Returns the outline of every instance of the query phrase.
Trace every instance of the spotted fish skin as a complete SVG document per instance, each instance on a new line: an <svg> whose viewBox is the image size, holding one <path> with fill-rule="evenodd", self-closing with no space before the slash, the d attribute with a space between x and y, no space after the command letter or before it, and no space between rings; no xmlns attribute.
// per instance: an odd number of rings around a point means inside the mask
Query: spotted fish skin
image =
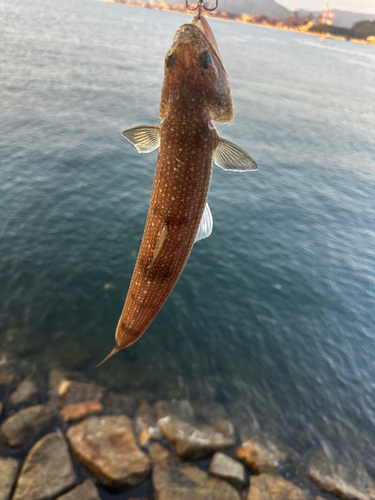
<svg viewBox="0 0 375 500"><path fill-rule="evenodd" d="M181 101L181 108L168 115L162 122L160 148L154 180L150 205L143 237L134 271L125 305L117 327L116 338L118 347L122 349L136 341L143 333L161 308L171 292L184 268L190 254L207 199L210 184L212 168L212 153L217 141L216 131L212 129L199 111L199 107ZM165 226L167 233L163 245L148 275L148 269L161 232Z"/></svg>
<svg viewBox="0 0 375 500"><path fill-rule="evenodd" d="M192 249L207 201L214 157L221 146L221 153L214 162L225 170L245 170L256 169L256 164L244 151L232 144L219 138L212 121L227 122L233 118L233 107L228 78L220 57L212 32L206 37L207 28L204 23L195 23L182 26L177 32L174 41L165 58L165 69L160 108L161 127L143 126L125 131L123 135L135 145L140 153L155 150L160 140L160 146L149 208L144 233L124 307L116 331L116 346L103 362L115 353L130 346L144 333L163 305L173 289L183 270ZM153 137L153 147L148 149L139 142L135 133L137 129L147 130ZM234 166L230 164L230 155L234 152Z"/></svg>
<svg viewBox="0 0 375 500"><path fill-rule="evenodd" d="M211 80L215 78L214 67L210 73L205 67L205 62L200 54L210 49L205 37L197 28L190 24L182 27L176 35L176 39L166 57L165 72L161 108L160 146L146 225L126 301L116 330L116 343L118 349L123 349L132 344L142 335L166 301L182 272L192 249L208 196L212 171L213 154L218 142L218 135L211 121L207 104L212 98ZM166 228L166 237L150 271L148 269L163 228Z"/></svg>

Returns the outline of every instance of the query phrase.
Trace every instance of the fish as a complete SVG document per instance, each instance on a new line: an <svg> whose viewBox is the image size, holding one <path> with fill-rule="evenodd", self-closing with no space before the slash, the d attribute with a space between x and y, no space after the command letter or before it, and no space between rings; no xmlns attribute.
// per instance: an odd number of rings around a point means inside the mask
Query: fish
<svg viewBox="0 0 375 500"><path fill-rule="evenodd" d="M162 121L160 125L141 125L124 131L122 135L135 146L139 153L149 153L159 148L158 156L145 229L125 303L115 333L116 345L102 363L119 351L124 350L141 337L162 307L179 279L195 243L211 234L213 226L213 218L207 201L214 163L225 171L257 171L257 164L245 151L231 142L219 137L213 122L225 123L233 120L234 112L228 76L223 64L215 38L206 20L200 16L196 16L191 23L182 25L177 31L165 58L159 117Z"/></svg>

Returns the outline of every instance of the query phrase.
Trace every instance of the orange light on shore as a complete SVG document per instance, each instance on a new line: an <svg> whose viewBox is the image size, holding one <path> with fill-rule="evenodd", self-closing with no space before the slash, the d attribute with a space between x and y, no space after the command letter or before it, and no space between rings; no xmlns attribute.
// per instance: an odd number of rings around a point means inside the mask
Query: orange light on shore
<svg viewBox="0 0 375 500"><path fill-rule="evenodd" d="M313 32L308 31L314 25L312 13L306 17L302 18L298 17L296 12L292 13L287 19L273 19L263 15L253 15L245 13L238 15L231 14L223 11L204 11L205 17L227 20L244 24L253 24L261 26L309 34L315 36L321 36L321 33ZM197 11L192 11L187 8L185 2L178 5L169 5L163 0L148 0L147 2L134 0L103 0L110 3L117 3L130 6L151 9L173 12L178 12L192 15L196 15ZM350 40L354 42L361 43L375 44L375 38L369 36L367 40L359 40L351 38ZM326 38L331 38L347 40L347 37L338 35L326 34ZM189 4L194 6L194 0Z"/></svg>
<svg viewBox="0 0 375 500"><path fill-rule="evenodd" d="M244 13L237 15L232 14L222 11L205 11L204 14L207 17L229 20L236 22L254 24L258 24L270 26L275 26L281 22L276 19L270 19L260 15L252 15ZM130 6L144 8L174 12L180 12L192 15L196 15L196 11L189 11L184 3L177 5L168 5L164 0L150 0L146 2L134 0L105 0L111 3L118 3Z"/></svg>

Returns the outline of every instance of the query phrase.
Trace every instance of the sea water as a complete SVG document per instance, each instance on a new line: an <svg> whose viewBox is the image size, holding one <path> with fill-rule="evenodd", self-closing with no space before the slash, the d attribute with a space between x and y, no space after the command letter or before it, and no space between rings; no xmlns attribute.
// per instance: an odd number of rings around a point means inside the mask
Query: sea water
<svg viewBox="0 0 375 500"><path fill-rule="evenodd" d="M230 80L235 108L234 122L218 126L219 134L244 148L259 164L258 172L233 173L214 168L209 200L214 220L213 235L195 245L186 267L171 296L143 337L124 354L118 354L99 369L94 366L113 348L115 328L124 303L145 224L157 154L141 155L120 135L122 130L141 124L160 124L158 119L164 57L179 26L192 18L185 15L142 9L95 1L0 0L0 337L2 345L28 360L43 374L54 368L79 372L107 388L154 400L178 398L224 407L232 419L245 427L250 420L302 453L327 442L370 458L375 440L375 57L375 47L293 33L215 20L211 21Z"/></svg>

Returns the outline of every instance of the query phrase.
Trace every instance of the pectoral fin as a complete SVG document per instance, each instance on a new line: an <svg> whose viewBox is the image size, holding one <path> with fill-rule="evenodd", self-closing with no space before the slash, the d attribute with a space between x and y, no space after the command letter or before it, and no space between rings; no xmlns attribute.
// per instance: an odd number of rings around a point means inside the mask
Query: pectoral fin
<svg viewBox="0 0 375 500"><path fill-rule="evenodd" d="M202 218L197 233L195 240L195 242L196 242L207 237L212 233L213 225L213 220L210 208L209 207L208 203L206 203Z"/></svg>
<svg viewBox="0 0 375 500"><path fill-rule="evenodd" d="M166 239L168 232L168 226L164 225L159 236L159 239L156 246L152 257L151 262L147 269L146 276L147 277L148 277L157 258L158 254L159 254Z"/></svg>
<svg viewBox="0 0 375 500"><path fill-rule="evenodd" d="M240 171L257 170L257 165L255 161L242 149L231 142L220 138L218 145L214 153L214 163L221 168L226 171Z"/></svg>
<svg viewBox="0 0 375 500"><path fill-rule="evenodd" d="M160 141L160 126L153 126L143 125L123 131L122 134L125 138L135 146L139 153L149 153L155 150L159 147Z"/></svg>

